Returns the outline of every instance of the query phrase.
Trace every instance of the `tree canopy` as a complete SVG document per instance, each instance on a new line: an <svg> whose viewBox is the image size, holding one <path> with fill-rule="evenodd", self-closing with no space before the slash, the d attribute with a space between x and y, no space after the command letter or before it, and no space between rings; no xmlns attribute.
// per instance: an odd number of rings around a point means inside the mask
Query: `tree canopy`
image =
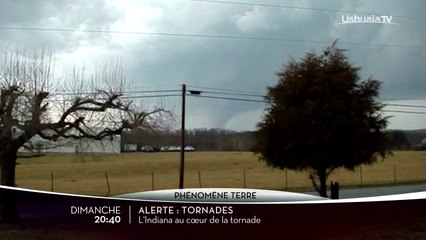
<svg viewBox="0 0 426 240"><path fill-rule="evenodd" d="M255 149L260 159L264 161L271 167L283 169L306 170L310 171L310 178L316 190L323 196L327 197L327 178L336 168L343 168L353 170L360 164L373 164L379 156L383 158L390 154L390 144L385 131L389 120L381 111L384 105L377 100L382 82L370 78L366 80L360 80L359 72L360 68L352 66L349 62L344 49L338 49L334 43L320 54L311 51L299 61L292 59L285 65L283 70L277 73L278 82L274 87L269 87L266 99L268 104L262 121L258 123Z"/></svg>

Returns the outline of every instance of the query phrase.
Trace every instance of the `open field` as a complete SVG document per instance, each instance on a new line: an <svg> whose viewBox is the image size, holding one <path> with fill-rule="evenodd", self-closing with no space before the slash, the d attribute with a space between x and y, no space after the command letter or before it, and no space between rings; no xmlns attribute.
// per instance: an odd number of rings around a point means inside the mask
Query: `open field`
<svg viewBox="0 0 426 240"><path fill-rule="evenodd" d="M42 157L29 159L19 159L16 172L17 186L32 189L51 191L53 178L53 191L60 192L104 196L108 194L108 187L105 175L107 172L110 188L109 196L123 193L152 190L167 189L178 187L179 153L124 153L122 154L50 154ZM312 190L311 182L307 179L307 172L284 171L267 167L264 162L260 162L253 153L247 152L187 152L185 163L185 187L239 187L267 189L299 189ZM363 166L355 171L337 170L333 175L329 177L329 181L339 181L342 186L383 184L425 181L425 152L416 151L395 151L394 156L370 166Z"/></svg>

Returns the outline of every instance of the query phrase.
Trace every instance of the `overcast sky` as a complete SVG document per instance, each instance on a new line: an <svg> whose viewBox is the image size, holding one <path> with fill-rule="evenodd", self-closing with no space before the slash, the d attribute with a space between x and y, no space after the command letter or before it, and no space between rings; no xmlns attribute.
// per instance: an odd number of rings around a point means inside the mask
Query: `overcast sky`
<svg viewBox="0 0 426 240"><path fill-rule="evenodd" d="M203 90L202 96L210 96L230 98L252 98L238 93L265 94L267 87L277 83L276 72L282 70L284 64L292 57L297 60L310 50L320 51L332 43L335 39L339 39L339 46L346 49L351 62L360 69L362 78L372 77L383 82L381 99L398 99L386 103L426 106L425 67L425 17L426 2L422 0L398 0L376 1L366 0L330 1L303 0L299 1L271 0L192 1L188 0L128 0L124 1L80 0L0 0L0 49L2 53L8 48L23 48L30 49L48 47L55 53L57 72L63 72L75 65L84 65L88 68L101 65L117 57L121 58L127 80L133 90L153 91L164 90L179 90L184 83L191 89ZM187 128L224 128L236 130L254 130L262 115L264 103L205 98L187 97ZM413 129L426 128L426 115L407 113L386 113L394 116L389 127L393 129ZM162 104L180 114L180 97L145 98L146 107ZM390 23L363 23L341 24L350 17L371 17L371 15L392 17ZM387 110L426 112L426 108L387 106ZM161 92L145 93L145 95L165 95ZM226 91L228 95L217 95Z"/></svg>

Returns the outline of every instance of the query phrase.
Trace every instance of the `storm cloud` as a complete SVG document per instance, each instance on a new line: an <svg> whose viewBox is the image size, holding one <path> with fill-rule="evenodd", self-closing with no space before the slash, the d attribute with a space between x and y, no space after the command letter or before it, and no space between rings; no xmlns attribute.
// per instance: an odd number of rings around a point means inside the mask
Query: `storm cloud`
<svg viewBox="0 0 426 240"><path fill-rule="evenodd" d="M1 34L0 43L1 51L14 47L31 49L46 46L54 51L60 69L66 69L75 65L83 64L89 67L106 62L118 56L122 59L125 74L131 86L138 89L179 89L184 82L190 88L202 87L243 91L265 95L267 87L275 84L277 80L275 73L283 69L283 65L292 57L297 60L312 50L319 52L337 39L339 46L346 49L351 62L360 69L361 78L373 77L383 82L381 97L385 99L401 99L390 103L416 104L425 105L425 15L426 3L420 0L406 1L389 0L385 3L368 1L317 1L309 0L297 1L259 1L255 3L235 0L236 4L217 1L164 0L136 1L64 1L15 1L1 0L0 29ZM187 104L187 128L216 127L240 130L253 130L261 117L265 104L260 103L188 97ZM426 128L423 114L394 114L390 128ZM380 15L392 16L392 24L339 24L343 16L356 14L362 16ZM147 105L160 103L180 114L180 97L146 100ZM410 111L414 109L397 108Z"/></svg>

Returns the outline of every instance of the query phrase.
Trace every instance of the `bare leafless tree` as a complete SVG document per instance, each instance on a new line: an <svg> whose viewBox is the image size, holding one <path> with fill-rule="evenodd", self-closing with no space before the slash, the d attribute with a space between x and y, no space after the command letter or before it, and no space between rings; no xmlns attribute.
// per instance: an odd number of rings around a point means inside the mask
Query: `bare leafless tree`
<svg viewBox="0 0 426 240"><path fill-rule="evenodd" d="M87 74L84 67L80 68L74 68L69 75L64 75L63 79L55 79L54 68L54 58L51 52L44 49L29 54L24 51L10 50L6 51L0 64L0 153L1 185L10 186L15 186L15 171L18 149L25 145L33 136L38 136L44 139L55 141L61 138L68 138L79 139L86 138L99 140L119 134L125 129L140 128L140 127L150 129L161 127L168 112L161 108L155 108L151 110L136 108L129 98L123 98L124 78L120 61L113 61L105 66L100 73ZM17 221L19 217L14 201L11 197L1 193L1 215L4 221Z"/></svg>

